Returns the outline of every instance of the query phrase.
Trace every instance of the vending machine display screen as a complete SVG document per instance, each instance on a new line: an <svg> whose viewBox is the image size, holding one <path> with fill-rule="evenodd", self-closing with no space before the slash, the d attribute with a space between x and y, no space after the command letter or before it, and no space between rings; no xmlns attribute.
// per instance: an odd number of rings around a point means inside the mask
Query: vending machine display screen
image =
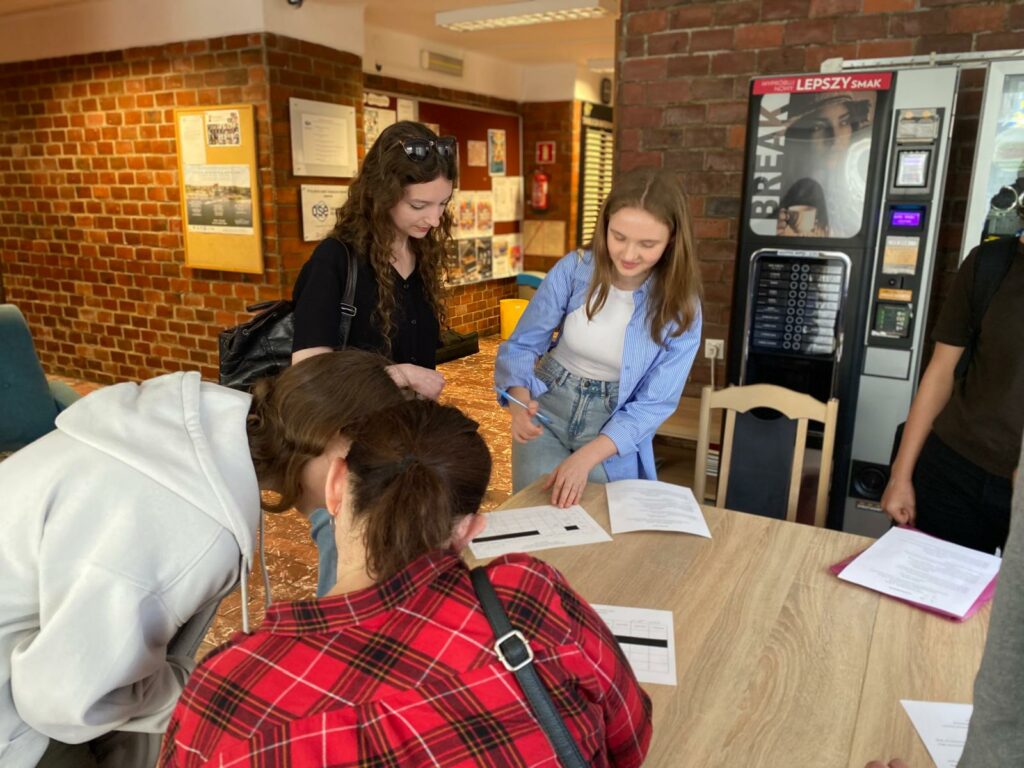
<svg viewBox="0 0 1024 768"><path fill-rule="evenodd" d="M931 156L931 151L927 149L917 149L913 150L900 150L897 154L897 165L895 182L894 186L900 188L919 188L923 189L928 186L929 168Z"/></svg>
<svg viewBox="0 0 1024 768"><path fill-rule="evenodd" d="M890 210L889 222L889 226L894 229L919 229L923 226L924 212L923 206L913 208L894 208Z"/></svg>

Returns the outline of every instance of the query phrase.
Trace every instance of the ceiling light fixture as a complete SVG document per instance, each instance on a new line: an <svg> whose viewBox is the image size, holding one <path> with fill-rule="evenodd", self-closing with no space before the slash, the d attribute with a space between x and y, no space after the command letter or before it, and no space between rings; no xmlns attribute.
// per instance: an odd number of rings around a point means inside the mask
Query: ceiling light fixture
<svg viewBox="0 0 1024 768"><path fill-rule="evenodd" d="M436 13L435 20L437 26L456 31L476 31L529 25L546 22L567 21L596 18L615 14L617 10L616 0L526 0L528 1L486 6L480 6Z"/></svg>

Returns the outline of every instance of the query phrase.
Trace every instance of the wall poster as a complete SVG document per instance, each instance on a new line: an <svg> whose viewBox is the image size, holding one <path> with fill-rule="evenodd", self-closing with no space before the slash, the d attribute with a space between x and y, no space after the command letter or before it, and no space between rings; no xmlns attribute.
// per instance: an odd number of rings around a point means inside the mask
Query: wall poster
<svg viewBox="0 0 1024 768"><path fill-rule="evenodd" d="M487 134L488 158L488 171L491 176L506 176L507 145L506 138L506 131L502 129L488 129Z"/></svg>
<svg viewBox="0 0 1024 768"><path fill-rule="evenodd" d="M350 178L355 175L357 166L355 108L337 104L290 98L290 125L293 173L297 176L318 176L342 178Z"/></svg>
<svg viewBox="0 0 1024 768"><path fill-rule="evenodd" d="M262 237L257 183L254 113L252 105L227 105L211 108L184 108L175 110L175 125L179 182L185 250L185 262L188 267L259 274L263 272Z"/></svg>
<svg viewBox="0 0 1024 768"><path fill-rule="evenodd" d="M890 90L892 73L864 73L755 79L751 90L758 109L756 149L748 189L752 195L749 225L754 234L792 237L849 238L856 236L862 228L868 171L878 91Z"/></svg>

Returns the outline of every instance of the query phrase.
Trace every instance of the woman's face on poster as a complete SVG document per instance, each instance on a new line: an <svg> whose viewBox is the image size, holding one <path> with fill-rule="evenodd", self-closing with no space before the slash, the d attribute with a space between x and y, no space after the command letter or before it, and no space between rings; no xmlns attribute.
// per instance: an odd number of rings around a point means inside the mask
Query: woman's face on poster
<svg viewBox="0 0 1024 768"><path fill-rule="evenodd" d="M824 157L831 163L837 162L849 147L853 133L853 120L850 110L850 101L840 101L826 104L807 117L801 126L816 153Z"/></svg>

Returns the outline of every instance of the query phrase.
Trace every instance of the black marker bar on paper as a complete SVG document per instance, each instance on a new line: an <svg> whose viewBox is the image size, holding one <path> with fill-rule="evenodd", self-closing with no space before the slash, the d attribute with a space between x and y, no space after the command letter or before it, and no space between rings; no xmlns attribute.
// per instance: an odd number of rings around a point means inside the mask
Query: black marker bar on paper
<svg viewBox="0 0 1024 768"><path fill-rule="evenodd" d="M540 531L535 530L502 534L498 534L490 536L484 536L473 539L473 543L481 543L519 538L540 535Z"/></svg>
<svg viewBox="0 0 1024 768"><path fill-rule="evenodd" d="M656 639L617 635L614 635L615 640L621 644L628 644L637 646L641 646L661 648L668 648L668 639Z"/></svg>
<svg viewBox="0 0 1024 768"><path fill-rule="evenodd" d="M580 530L578 525L568 525L563 528L567 531L575 531Z"/></svg>

